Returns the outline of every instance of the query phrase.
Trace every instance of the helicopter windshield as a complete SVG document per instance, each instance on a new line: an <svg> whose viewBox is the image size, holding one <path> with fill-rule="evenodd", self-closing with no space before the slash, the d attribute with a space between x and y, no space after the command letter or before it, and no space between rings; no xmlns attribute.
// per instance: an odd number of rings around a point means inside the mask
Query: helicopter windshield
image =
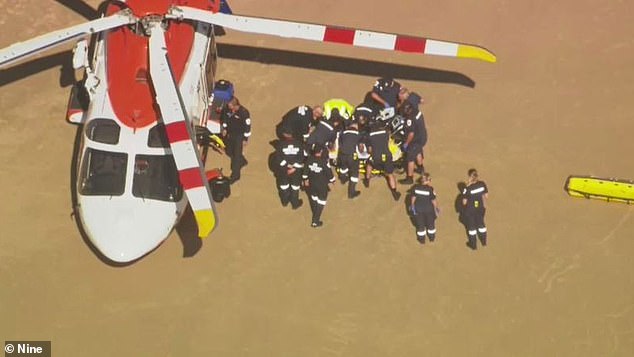
<svg viewBox="0 0 634 357"><path fill-rule="evenodd" d="M135 160L132 192L135 197L173 202L179 201L182 197L183 193L182 187L179 180L178 172L172 155L136 155Z"/></svg>
<svg viewBox="0 0 634 357"><path fill-rule="evenodd" d="M82 165L81 174L79 179L80 187L80 194L85 195L92 195L119 196L123 194L125 189L127 154L115 152L110 152L87 148Z"/></svg>

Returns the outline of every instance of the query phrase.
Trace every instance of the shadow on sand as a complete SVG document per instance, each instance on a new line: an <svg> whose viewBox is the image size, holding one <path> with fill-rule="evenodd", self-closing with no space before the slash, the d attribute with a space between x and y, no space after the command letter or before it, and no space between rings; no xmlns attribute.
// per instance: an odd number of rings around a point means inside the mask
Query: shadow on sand
<svg viewBox="0 0 634 357"><path fill-rule="evenodd" d="M351 74L379 77L389 76L399 79L455 84L472 88L475 87L475 81L461 73L415 66L395 64L377 61L303 52L221 43L217 43L218 55L222 58L255 62L266 64L270 64Z"/></svg>
<svg viewBox="0 0 634 357"><path fill-rule="evenodd" d="M411 212L410 211L410 207L411 201L413 194L413 187L415 186L411 185L413 186L408 187L406 191L404 192L403 197L404 197L403 202L403 206L404 212L407 216L410 222L411 226L411 234L408 236L415 237L416 227L415 219Z"/></svg>
<svg viewBox="0 0 634 357"><path fill-rule="evenodd" d="M183 247L183 258L190 258L195 256L199 252L203 245L202 240L198 236L198 227L194 215L188 203L186 210L175 228Z"/></svg>
<svg viewBox="0 0 634 357"><path fill-rule="evenodd" d="M72 10L83 17L89 20L95 19L99 17L99 11L93 8L82 0L55 0L55 1ZM100 6L100 10L104 6L103 2Z"/></svg>
<svg viewBox="0 0 634 357"><path fill-rule="evenodd" d="M53 68L58 67L60 68L60 79L59 83L60 87L67 87L73 85L75 82L75 77L74 70L72 67L72 51L68 51L62 52L31 60L14 66L8 69L0 70L0 86L6 85L40 72Z"/></svg>
<svg viewBox="0 0 634 357"><path fill-rule="evenodd" d="M462 201L463 196L463 192L467 185L463 182L457 182L456 186L458 191L458 193L454 201L454 209L458 216L458 221L463 225L465 234L464 237L466 237L468 243L468 234L467 223L464 216L464 207Z"/></svg>

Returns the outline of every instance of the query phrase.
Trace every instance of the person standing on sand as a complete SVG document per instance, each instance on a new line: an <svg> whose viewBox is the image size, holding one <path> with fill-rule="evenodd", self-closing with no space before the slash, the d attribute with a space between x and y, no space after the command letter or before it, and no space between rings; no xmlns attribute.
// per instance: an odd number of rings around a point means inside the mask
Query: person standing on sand
<svg viewBox="0 0 634 357"><path fill-rule="evenodd" d="M464 207L465 221L468 232L468 240L467 245L472 249L476 251L477 247L476 234L483 246L487 246L487 229L484 222L484 218L486 210L485 206L488 195L488 188L484 181L479 180L478 171L473 168L468 171L468 178L463 193L462 203Z"/></svg>
<svg viewBox="0 0 634 357"><path fill-rule="evenodd" d="M305 163L303 177L305 186L309 195L309 200L312 213L311 227L316 228L322 226L321 215L326 204L330 186L335 182L335 178L328 160L326 147L316 144L312 148L311 155Z"/></svg>
<svg viewBox="0 0 634 357"><path fill-rule="evenodd" d="M431 177L429 173L423 173L418 182L411 190L410 212L413 216L416 228L416 233L418 241L424 245L426 235L431 243L434 241L436 232L435 221L440 211L438 205L436 195L434 189L431 185Z"/></svg>
<svg viewBox="0 0 634 357"><path fill-rule="evenodd" d="M250 114L246 107L242 106L237 98L233 97L224 108L221 113L222 134L226 141L226 152L231 160L231 172L230 181L232 184L239 180L241 176L241 169L249 163L244 156L244 148L247 144L248 140L251 135L251 123Z"/></svg>

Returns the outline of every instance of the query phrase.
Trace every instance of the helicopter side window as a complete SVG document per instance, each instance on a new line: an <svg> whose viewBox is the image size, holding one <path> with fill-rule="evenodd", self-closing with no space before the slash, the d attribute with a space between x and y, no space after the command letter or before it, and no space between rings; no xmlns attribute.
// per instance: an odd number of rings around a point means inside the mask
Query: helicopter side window
<svg viewBox="0 0 634 357"><path fill-rule="evenodd" d="M87 125L85 131L86 135L89 139L100 143L116 145L119 141L120 132L120 128L118 124L114 121L109 119L92 119Z"/></svg>
<svg viewBox="0 0 634 357"><path fill-rule="evenodd" d="M150 129L148 136L148 141L147 145L151 148L168 148L170 147L165 128L163 124L160 123Z"/></svg>
<svg viewBox="0 0 634 357"><path fill-rule="evenodd" d="M179 201L183 195L183 190L179 180L178 173L173 156L169 155L136 155L135 160L132 192L135 197L173 202Z"/></svg>
<svg viewBox="0 0 634 357"><path fill-rule="evenodd" d="M127 154L123 153L111 152L104 151L88 148L84 157L81 169L81 175L78 182L80 183L80 194L84 195L95 196L101 195L108 196L119 196L123 194L125 189L127 158Z"/></svg>

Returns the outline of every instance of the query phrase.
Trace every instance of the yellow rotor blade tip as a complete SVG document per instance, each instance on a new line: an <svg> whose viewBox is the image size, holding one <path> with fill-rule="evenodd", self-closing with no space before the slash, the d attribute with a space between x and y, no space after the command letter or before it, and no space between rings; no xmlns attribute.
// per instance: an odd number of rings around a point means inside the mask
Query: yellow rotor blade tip
<svg viewBox="0 0 634 357"><path fill-rule="evenodd" d="M470 58L482 60L487 62L494 63L497 61L496 56L492 53L485 49L480 47L468 45L460 45L458 48L458 53L457 57L462 58Z"/></svg>
<svg viewBox="0 0 634 357"><path fill-rule="evenodd" d="M216 224L215 215L212 209L205 210L194 211L195 218L198 226L198 234L200 239L206 238L213 230Z"/></svg>

